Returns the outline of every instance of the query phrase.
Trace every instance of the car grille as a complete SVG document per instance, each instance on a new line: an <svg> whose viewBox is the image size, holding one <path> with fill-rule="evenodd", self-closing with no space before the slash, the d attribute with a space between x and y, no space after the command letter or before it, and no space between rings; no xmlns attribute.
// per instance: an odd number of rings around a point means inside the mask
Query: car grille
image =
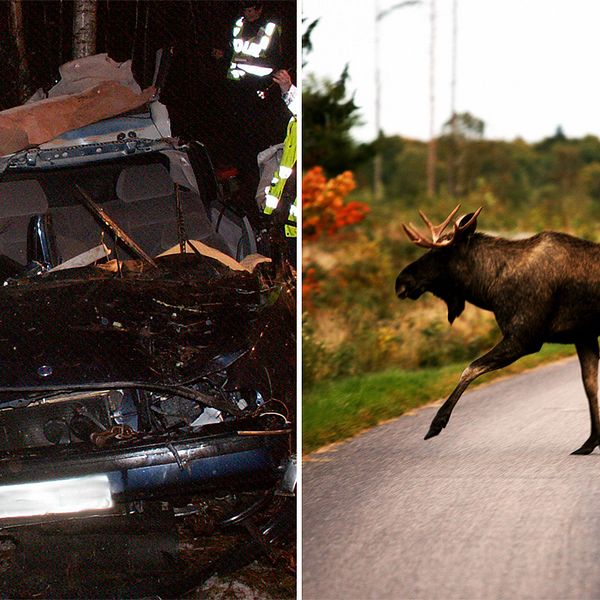
<svg viewBox="0 0 600 600"><path fill-rule="evenodd" d="M12 450L78 442L82 441L69 429L69 423L77 410L106 428L110 427L110 420L108 403L106 395L101 395L94 398L81 399L74 401L42 404L16 409L5 409L0 411L0 452L6 452Z"/></svg>

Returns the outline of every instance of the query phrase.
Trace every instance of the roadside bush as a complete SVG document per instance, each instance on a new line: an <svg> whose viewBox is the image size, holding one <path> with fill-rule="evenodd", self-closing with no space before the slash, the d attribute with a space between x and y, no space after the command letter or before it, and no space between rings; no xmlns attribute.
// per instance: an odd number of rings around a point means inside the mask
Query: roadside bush
<svg viewBox="0 0 600 600"><path fill-rule="evenodd" d="M302 224L303 236L304 240L315 240L324 235L333 236L340 230L360 222L365 218L370 208L366 204L354 201L350 202L345 202L346 197L356 186L353 173L348 171L328 180L325 176L322 168L317 166L308 171L303 177L302 202L303 220Z"/></svg>
<svg viewBox="0 0 600 600"><path fill-rule="evenodd" d="M314 323L305 315L303 319L302 338L302 365L303 387L309 387L318 381L338 378L358 373L355 357L359 345L353 345L345 341L332 347L328 347L326 343L320 339L315 331Z"/></svg>

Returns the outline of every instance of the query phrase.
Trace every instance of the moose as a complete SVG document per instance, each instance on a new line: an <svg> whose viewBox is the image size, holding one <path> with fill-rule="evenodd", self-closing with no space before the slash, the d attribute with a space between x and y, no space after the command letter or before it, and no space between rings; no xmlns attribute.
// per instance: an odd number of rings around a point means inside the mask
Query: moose
<svg viewBox="0 0 600 600"><path fill-rule="evenodd" d="M485 310L493 312L503 337L491 350L475 360L464 370L456 387L434 416L425 439L437 436L447 424L455 405L471 382L485 373L505 367L525 355L538 352L546 341L575 345L580 364L584 388L588 400L591 423L591 435L573 454L588 455L600 444L600 424L597 398L600 324L600 245L560 232L546 231L525 239L511 240L476 232L477 218L482 209L453 220L459 209L459 204L440 225L433 225L423 212L418 212L431 233L427 237L411 223L402 226L410 241L429 250L401 271L396 280L396 293L399 298L418 299L424 292L431 292L446 303L450 325L462 313L467 302ZM452 221L452 230L446 231Z"/></svg>

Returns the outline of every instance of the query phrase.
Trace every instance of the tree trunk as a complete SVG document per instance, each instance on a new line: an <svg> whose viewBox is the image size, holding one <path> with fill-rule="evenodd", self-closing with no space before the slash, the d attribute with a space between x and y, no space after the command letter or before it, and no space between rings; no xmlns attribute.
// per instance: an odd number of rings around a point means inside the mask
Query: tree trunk
<svg viewBox="0 0 600 600"><path fill-rule="evenodd" d="M18 63L16 71L17 77L16 81L19 99L20 103L23 103L31 96L32 90L31 80L26 50L25 35L23 24L22 0L10 0L10 27L16 47Z"/></svg>
<svg viewBox="0 0 600 600"><path fill-rule="evenodd" d="M457 35L458 31L457 14L457 6L458 0L453 0L452 15L452 67L451 90L451 142L450 146L451 150L448 159L448 192L453 198L457 198L458 160L458 128L456 106L456 90L457 68Z"/></svg>
<svg viewBox="0 0 600 600"><path fill-rule="evenodd" d="M73 10L73 59L82 58L96 53L96 32L97 10L97 0L75 0Z"/></svg>
<svg viewBox="0 0 600 600"><path fill-rule="evenodd" d="M435 48L436 36L435 25L436 13L435 0L431 0L430 13L430 114L430 137L428 145L427 170L427 189L429 197L433 197L436 189L436 161L437 163L435 120Z"/></svg>

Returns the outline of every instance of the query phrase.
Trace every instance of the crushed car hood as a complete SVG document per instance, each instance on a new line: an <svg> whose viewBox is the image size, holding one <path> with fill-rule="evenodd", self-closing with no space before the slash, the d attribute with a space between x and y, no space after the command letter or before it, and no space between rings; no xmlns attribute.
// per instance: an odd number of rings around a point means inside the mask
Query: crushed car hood
<svg viewBox="0 0 600 600"><path fill-rule="evenodd" d="M219 370L248 351L265 305L257 276L244 271L233 271L212 258L188 254L158 257L158 268L148 268L134 261L124 264L119 273L111 273L96 267L90 267L50 273L11 282L0 289L0 391L13 388L39 390L75 386L127 382L168 385L180 385L211 370Z"/></svg>

